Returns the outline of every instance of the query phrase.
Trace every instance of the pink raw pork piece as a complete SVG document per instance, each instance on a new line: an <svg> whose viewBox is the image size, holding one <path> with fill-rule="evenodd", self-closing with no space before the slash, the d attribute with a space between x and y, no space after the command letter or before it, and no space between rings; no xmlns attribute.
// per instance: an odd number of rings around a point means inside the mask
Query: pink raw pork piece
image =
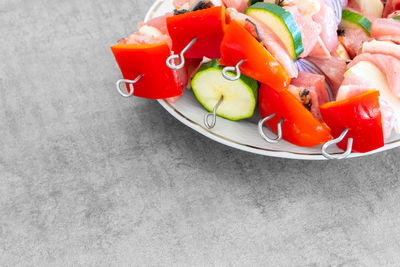
<svg viewBox="0 0 400 267"><path fill-rule="evenodd" d="M304 72L300 72L298 78L292 80L290 85L295 87L289 88L292 94L294 94L297 98L301 97L301 94L304 94L304 88L308 91L311 98L311 111L315 118L322 121L322 117L320 113L320 105L328 102L329 100L327 89L325 85L325 77L321 75Z"/></svg>
<svg viewBox="0 0 400 267"><path fill-rule="evenodd" d="M180 9L186 4L187 4L191 1L189 0L174 0L173 4L175 8L179 10Z"/></svg>
<svg viewBox="0 0 400 267"><path fill-rule="evenodd" d="M318 40L318 38L321 32L322 27L318 23L314 22L310 16L302 15L299 11L296 6L285 6L284 8L291 13L296 22L300 29L302 37L303 46L304 50L300 57L304 58L308 56L314 48Z"/></svg>
<svg viewBox="0 0 400 267"><path fill-rule="evenodd" d="M150 20L144 23L145 22L143 22L139 24L139 28L140 28L144 25L146 25L154 27L161 31L161 33L168 35L168 32L166 22L166 18L173 16L173 13L167 13L163 16L157 17Z"/></svg>
<svg viewBox="0 0 400 267"><path fill-rule="evenodd" d="M228 8L234 8L238 11L242 13L244 13L248 6L249 1L247 0L223 0L223 4Z"/></svg>
<svg viewBox="0 0 400 267"><path fill-rule="evenodd" d="M361 51L363 43L372 39L373 38L369 37L365 31L359 28L355 29L350 28L346 28L342 36L338 36L341 43L345 48L351 58L354 58Z"/></svg>
<svg viewBox="0 0 400 267"><path fill-rule="evenodd" d="M319 24L322 28L320 35L321 39L325 45L327 49L331 52L335 50L339 44L337 34L337 29L338 29L335 11L322 0L319 0L321 9L318 13L313 15L312 19Z"/></svg>
<svg viewBox="0 0 400 267"><path fill-rule="evenodd" d="M331 56L330 52L325 45L321 38L318 35L317 40L317 41L314 47L310 53L309 56L314 57L323 58L327 59L331 58Z"/></svg>
<svg viewBox="0 0 400 267"><path fill-rule="evenodd" d="M160 30L155 27L146 25L147 24L141 24L138 31L128 37L129 38L122 39L118 42L121 44L136 44L138 45L155 44L164 42L168 44L171 49L172 45L172 41L169 35L167 34L162 33Z"/></svg>
<svg viewBox="0 0 400 267"><path fill-rule="evenodd" d="M346 73L347 67L346 60L334 57L332 57L329 59L311 57L306 58L311 61L313 63L324 73L332 88L332 92L335 97L337 93L337 91L343 82L344 76L345 71Z"/></svg>
<svg viewBox="0 0 400 267"><path fill-rule="evenodd" d="M376 39L379 40L387 40L395 42L400 44L400 21L392 19L377 19L372 23L371 30L371 36Z"/></svg>
<svg viewBox="0 0 400 267"><path fill-rule="evenodd" d="M392 56L400 60L400 45L397 45L391 42L385 41L380 41L372 40L374 41L364 43L362 49L362 53L378 54L382 54Z"/></svg>

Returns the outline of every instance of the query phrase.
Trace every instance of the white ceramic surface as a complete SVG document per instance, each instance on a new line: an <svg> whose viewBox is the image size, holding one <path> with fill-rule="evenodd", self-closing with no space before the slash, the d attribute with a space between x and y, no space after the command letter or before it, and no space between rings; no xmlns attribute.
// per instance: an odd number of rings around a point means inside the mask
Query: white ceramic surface
<svg viewBox="0 0 400 267"><path fill-rule="evenodd" d="M255 115L252 119L237 122L233 122L222 118L217 117L217 123L216 128L209 130L203 126L203 118L206 111L197 101L190 90L185 90L183 95L176 103L169 103L163 100L159 100L159 103L172 115L184 124L211 139L220 143L245 151L262 155L275 157L310 160L325 160L321 153L321 147L307 148L298 147L287 142L283 141L278 144L270 144L266 142L259 136L256 122L258 121L260 115ZM173 9L173 0L157 0L152 6L146 15L145 20L146 21L154 17L160 16ZM358 157L380 152L400 146L400 135L395 135L387 140L385 146L382 148L366 154L353 153L349 158ZM334 147L328 152L335 153L343 153L338 149Z"/></svg>

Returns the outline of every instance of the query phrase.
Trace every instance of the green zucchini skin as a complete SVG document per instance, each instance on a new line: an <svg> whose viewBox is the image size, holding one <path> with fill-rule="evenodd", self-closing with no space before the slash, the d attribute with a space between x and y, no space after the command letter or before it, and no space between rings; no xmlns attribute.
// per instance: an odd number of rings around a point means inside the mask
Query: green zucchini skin
<svg viewBox="0 0 400 267"><path fill-rule="evenodd" d="M245 14L251 16L252 11L258 11L265 12L271 14L281 21L284 26L291 37L291 49L290 54L294 61L304 50L302 38L300 29L291 13L280 6L272 3L266 2L257 2L249 7L245 12ZM269 26L268 21L264 21L264 23ZM280 36L278 32L274 31L278 36ZM283 39L281 40L285 43Z"/></svg>
<svg viewBox="0 0 400 267"><path fill-rule="evenodd" d="M223 80L227 83L236 83L246 87L250 94L253 102L252 110L242 116L233 117L221 114L217 111L218 116L232 121L236 121L249 118L253 116L256 107L258 102L258 89L259 85L257 81L243 74L242 73L240 79L236 81L231 81ZM215 59L202 65L191 81L192 90L195 96L198 101L208 112L212 112L213 107L206 105L204 100L201 98L200 94L201 88L197 88L196 85L198 79L205 78L202 74L206 74L206 72L211 71L216 71L221 78L222 76L222 71L224 66L218 64L219 59ZM213 81L206 81L212 85Z"/></svg>
<svg viewBox="0 0 400 267"><path fill-rule="evenodd" d="M346 28L345 23L351 23L361 28L370 36L371 32L371 28L372 24L370 20L364 16L346 9L344 9L342 13L342 21L340 26L338 27L342 28Z"/></svg>

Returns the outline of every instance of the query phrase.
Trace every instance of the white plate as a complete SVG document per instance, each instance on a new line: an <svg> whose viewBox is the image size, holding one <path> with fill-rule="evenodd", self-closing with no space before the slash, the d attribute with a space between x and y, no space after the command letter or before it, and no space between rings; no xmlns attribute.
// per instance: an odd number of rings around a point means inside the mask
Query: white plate
<svg viewBox="0 0 400 267"><path fill-rule="evenodd" d="M172 115L184 124L207 137L215 141L238 149L257 154L274 157L309 160L325 160L321 153L321 147L307 148L298 147L287 142L283 141L278 144L270 144L264 141L258 134L257 123L260 115L255 115L252 119L237 122L233 122L222 118L217 117L217 124L215 128L209 131L203 124L203 119L206 112L204 108L199 104L190 90L185 90L183 95L176 103L169 103L163 100L158 100L161 105ZM173 9L173 0L158 0L152 6L146 15L145 21L155 17L163 15ZM355 153L351 154L348 158L358 157L376 153L400 146L400 135L395 135L386 141L384 147L374 151L365 154ZM344 153L337 148L333 147L328 151L332 153Z"/></svg>

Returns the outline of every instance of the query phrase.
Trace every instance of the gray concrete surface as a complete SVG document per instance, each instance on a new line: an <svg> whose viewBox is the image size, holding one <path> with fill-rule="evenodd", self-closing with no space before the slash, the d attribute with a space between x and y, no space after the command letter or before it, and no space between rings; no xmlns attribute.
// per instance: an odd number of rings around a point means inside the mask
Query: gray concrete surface
<svg viewBox="0 0 400 267"><path fill-rule="evenodd" d="M164 111L156 102L140 99L126 100L115 93L114 82L120 75L109 49L110 45L134 30L152 1L98 1L2 0L0 4L0 178L0 266L400 266L400 211L399 149L364 158L337 162L306 162L263 157L235 150L208 140L180 123Z"/></svg>

